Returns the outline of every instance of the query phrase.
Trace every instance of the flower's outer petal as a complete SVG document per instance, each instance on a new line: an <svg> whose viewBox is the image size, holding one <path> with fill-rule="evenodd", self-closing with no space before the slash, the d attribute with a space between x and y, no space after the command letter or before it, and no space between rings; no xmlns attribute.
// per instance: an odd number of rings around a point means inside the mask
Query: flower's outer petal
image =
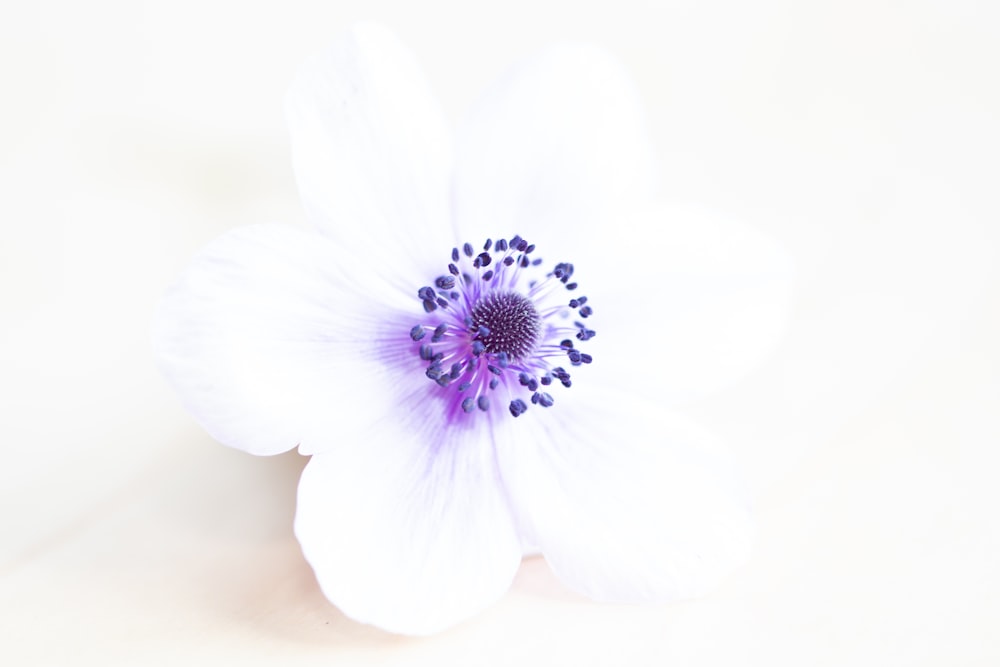
<svg viewBox="0 0 1000 667"><path fill-rule="evenodd" d="M598 336L590 343L596 360L591 372L609 382L625 384L655 400L677 403L693 400L729 386L756 368L778 345L789 325L795 272L788 256L778 244L756 229L692 205L660 205L620 229L629 230L603 241L599 280L590 280L591 270L582 262L577 265L582 291L591 297ZM636 351L643 351L642 363L636 363Z"/></svg>
<svg viewBox="0 0 1000 667"><path fill-rule="evenodd" d="M537 544L555 573L567 586L596 600L616 602L666 601L705 594L748 558L754 530L744 491L724 450L698 428L650 403L610 394L582 409L576 396L565 398L563 409L573 408L573 419L531 409L519 418L520 433L505 440L499 454L500 467L527 542Z"/></svg>
<svg viewBox="0 0 1000 667"><path fill-rule="evenodd" d="M485 609L507 591L521 560L520 544L496 465L494 449L488 438L442 444L414 423L418 417L410 412L382 422L353 447L335 448L312 457L300 481L295 526L296 535L325 595L348 616L395 633L423 636L441 631Z"/></svg>
<svg viewBox="0 0 1000 667"><path fill-rule="evenodd" d="M596 47L580 44L558 44L513 68L483 95L459 129L456 142L455 190L456 219L461 235L523 235L534 241L541 241L539 252L570 253L548 259L563 261L573 257L579 245L599 243L585 232L606 228L633 207L642 206L654 197L658 176L638 94L623 67L615 59Z"/></svg>
<svg viewBox="0 0 1000 667"><path fill-rule="evenodd" d="M232 230L207 246L193 260L162 300L154 320L153 341L158 365L177 391L183 405L214 438L232 447L262 456L294 448L314 419L331 411L332 406L351 404L340 418L344 430L378 417L375 401L351 400L377 390L368 384L377 381L360 366L371 343L364 336L392 310L365 308L330 258L332 242L316 233L281 225L259 225Z"/></svg>
<svg viewBox="0 0 1000 667"><path fill-rule="evenodd" d="M289 126L295 174L309 219L338 243L337 260L345 266L381 267L371 280L379 280L389 274L408 280L425 279L443 268L439 265L453 244L450 213L451 137L443 114L414 58L385 27L370 23L359 23L323 52L305 62L297 72L286 98L286 115ZM401 287L408 291L417 287L407 283Z"/></svg>

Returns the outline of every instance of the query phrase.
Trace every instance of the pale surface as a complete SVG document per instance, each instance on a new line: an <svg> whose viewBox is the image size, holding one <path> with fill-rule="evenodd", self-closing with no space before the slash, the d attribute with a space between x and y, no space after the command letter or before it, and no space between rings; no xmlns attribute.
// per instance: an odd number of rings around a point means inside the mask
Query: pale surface
<svg viewBox="0 0 1000 667"><path fill-rule="evenodd" d="M582 10L577 3L505 3L487 11L456 2L282 3L265 10L249 2L36 2L0 9L0 449L0 664L470 664L553 664L983 665L1000 663L1000 484L1000 282L996 267L1000 250L997 12L991 2L745 3L622 3L613 13ZM684 409L733 441L758 499L760 541L753 560L708 599L660 607L601 606L562 591L539 559L526 561L509 595L488 612L440 636L413 641L350 622L323 599L290 531L301 456L255 459L212 443L185 415L150 364L148 318L158 296L196 249L226 229L259 221L300 221L280 103L296 64L359 16L387 21L416 52L453 119L510 62L559 37L592 39L616 51L634 73L647 104L670 198L701 203L764 229L784 244L800 269L792 327L786 342L764 367L735 388Z"/></svg>

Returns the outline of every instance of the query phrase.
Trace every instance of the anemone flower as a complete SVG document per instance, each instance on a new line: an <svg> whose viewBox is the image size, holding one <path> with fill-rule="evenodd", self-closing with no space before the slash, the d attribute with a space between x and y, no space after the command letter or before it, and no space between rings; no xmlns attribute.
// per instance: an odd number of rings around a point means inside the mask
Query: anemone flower
<svg viewBox="0 0 1000 667"><path fill-rule="evenodd" d="M668 408L736 379L769 349L781 328L784 275L776 252L756 234L696 211L654 205L656 177L636 93L616 61L592 46L561 44L516 67L488 91L453 134L412 57L385 28L362 23L300 69L285 100L295 172L310 229L274 224L232 230L201 251L162 300L153 329L157 362L194 418L218 441L253 454L272 455L294 448L311 457L300 479L294 531L325 595L348 616L400 634L427 634L447 628L479 612L506 593L523 555L542 553L561 582L593 599L619 602L670 600L705 593L747 557L752 530L744 495L725 450Z"/></svg>

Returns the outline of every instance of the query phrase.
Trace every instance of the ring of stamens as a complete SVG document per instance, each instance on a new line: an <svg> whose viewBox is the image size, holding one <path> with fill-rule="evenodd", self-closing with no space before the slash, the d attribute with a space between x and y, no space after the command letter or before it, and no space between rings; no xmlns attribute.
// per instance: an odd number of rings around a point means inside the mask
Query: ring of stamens
<svg viewBox="0 0 1000 667"><path fill-rule="evenodd" d="M581 351L571 337L585 342L597 334L579 321L567 324L572 310L583 320L594 312L584 295L566 301L559 298L560 289L575 291L578 283L572 282L573 264L559 263L550 271L542 274L541 259L530 257L536 247L517 235L509 240L487 241L478 255L469 242L452 250L448 274L439 276L432 286L422 287L416 292L425 313L425 321L412 327L409 333L415 351L426 365L425 375L439 387L445 399L448 418L490 409L491 397L502 397L514 418L528 410L528 403L550 408L555 401L546 389L556 381L568 388L572 383L570 373L560 366L553 366L551 361L565 355L572 367L592 363L592 356Z"/></svg>

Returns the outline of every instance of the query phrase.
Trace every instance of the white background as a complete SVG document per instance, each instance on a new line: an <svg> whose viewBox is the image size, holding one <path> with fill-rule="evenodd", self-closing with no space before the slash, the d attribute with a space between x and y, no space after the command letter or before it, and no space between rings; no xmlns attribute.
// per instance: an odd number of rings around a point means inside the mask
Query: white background
<svg viewBox="0 0 1000 667"><path fill-rule="evenodd" d="M6 664L422 664L517 663L734 665L993 664L1000 662L1000 486L1000 276L999 14L991 2L619 2L600 10L580 3L350 2L63 2L6 5L0 13L0 661ZM707 599L661 607L602 606L563 592L539 559L527 561L508 596L488 612L440 636L417 640L391 636L347 620L322 598L290 532L300 456L257 459L216 446L184 413L151 365L148 318L158 297L195 250L225 230L251 222L301 220L280 103L295 66L357 17L389 23L415 52L453 120L504 67L558 37L599 41L618 55L633 72L648 110L668 196L748 221L783 244L799 269L791 325L782 347L757 372L732 389L686 408L733 443L757 497L761 539L753 560Z"/></svg>

